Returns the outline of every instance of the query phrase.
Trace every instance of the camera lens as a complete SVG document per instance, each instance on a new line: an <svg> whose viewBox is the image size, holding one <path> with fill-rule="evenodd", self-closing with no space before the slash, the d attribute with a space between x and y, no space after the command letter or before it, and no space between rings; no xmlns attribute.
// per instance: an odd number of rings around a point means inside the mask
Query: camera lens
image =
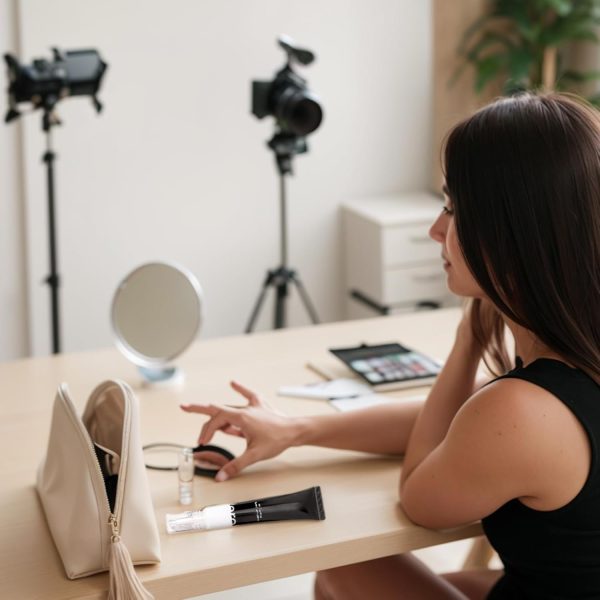
<svg viewBox="0 0 600 600"><path fill-rule="evenodd" d="M303 136L308 134L317 129L321 122L323 114L320 105L314 96L308 92L304 90L292 87L287 87L281 94L277 102L275 110L275 115L284 125L286 129L295 134Z"/></svg>

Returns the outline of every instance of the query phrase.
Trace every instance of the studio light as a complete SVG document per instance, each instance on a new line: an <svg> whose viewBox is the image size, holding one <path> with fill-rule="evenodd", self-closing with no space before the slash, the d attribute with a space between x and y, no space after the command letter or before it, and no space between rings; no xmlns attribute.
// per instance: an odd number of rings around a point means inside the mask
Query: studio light
<svg viewBox="0 0 600 600"><path fill-rule="evenodd" d="M53 60L42 59L34 59L31 65L23 65L13 56L9 54L3 55L8 68L9 84L8 92L9 102L9 109L5 117L5 122L10 122L21 115L17 107L19 103L30 103L34 109L40 108L51 111L59 100L68 96L90 96L98 113L102 107L97 97L103 75L107 67L96 50L90 49L60 52L57 48L53 48Z"/></svg>
<svg viewBox="0 0 600 600"><path fill-rule="evenodd" d="M53 354L60 352L59 298L58 293L60 283L57 262L54 178L54 163L56 156L52 149L51 130L53 126L61 124L55 112L56 105L60 100L70 96L90 96L97 113L103 108L97 97L107 65L101 58L97 51L92 49L61 51L53 47L53 60L42 59L34 59L31 65L23 65L13 56L9 54L4 55L8 71L9 84L8 89L8 109L5 119L6 123L13 121L22 115L18 105L25 103L30 104L33 111L42 109L42 128L46 135L47 145L43 158L47 168L49 264L51 273L44 280L49 286L51 294L50 298Z"/></svg>

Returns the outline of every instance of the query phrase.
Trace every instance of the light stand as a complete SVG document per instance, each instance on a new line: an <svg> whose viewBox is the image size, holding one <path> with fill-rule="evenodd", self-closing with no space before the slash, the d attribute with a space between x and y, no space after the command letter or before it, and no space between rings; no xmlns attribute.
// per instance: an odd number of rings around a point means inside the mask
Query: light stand
<svg viewBox="0 0 600 600"><path fill-rule="evenodd" d="M288 268L287 233L287 213L286 176L292 173L292 159L295 154L307 151L305 138L294 134L278 132L268 141L268 146L274 151L280 180L280 234L281 264L277 267L268 271L260 292L253 309L245 333L251 333L253 329L269 288L273 287L276 291L274 317L274 329L280 329L286 326L286 301L290 284L293 284L296 288L313 324L317 324L319 320L313 305L307 293L305 288L295 270Z"/></svg>
<svg viewBox="0 0 600 600"><path fill-rule="evenodd" d="M48 221L49 262L50 272L44 281L50 286L51 325L52 341L52 350L54 354L60 353L60 321L59 298L60 277L58 273L57 256L54 178L54 164L56 156L52 148L51 126L60 124L53 112L53 106L44 106L42 121L42 126L46 136L46 151L43 156L43 161L46 165L47 175Z"/></svg>
<svg viewBox="0 0 600 600"><path fill-rule="evenodd" d="M61 351L59 296L60 278L58 272L54 177L54 165L56 157L52 147L52 127L61 124L54 111L59 100L69 96L90 96L97 113L101 110L102 106L97 97L103 75L108 65L101 58L95 49L72 50L63 52L53 47L53 57L51 61L44 59L35 59L31 65L22 65L17 58L9 54L4 55L9 77L8 98L8 109L4 122L9 123L21 116L17 106L22 102L30 103L34 109L43 110L42 128L46 136L46 150L42 158L47 171L48 219L48 233L50 274L44 280L50 288L52 351L55 355Z"/></svg>

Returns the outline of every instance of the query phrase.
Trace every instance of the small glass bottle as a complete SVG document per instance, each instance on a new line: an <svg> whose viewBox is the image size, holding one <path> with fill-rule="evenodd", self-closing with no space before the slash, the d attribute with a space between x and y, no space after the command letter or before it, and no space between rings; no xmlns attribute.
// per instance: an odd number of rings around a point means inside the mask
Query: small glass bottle
<svg viewBox="0 0 600 600"><path fill-rule="evenodd" d="M194 460L193 453L191 448L183 448L179 454L178 463L179 502L183 505L190 505L193 501L193 488L194 466Z"/></svg>

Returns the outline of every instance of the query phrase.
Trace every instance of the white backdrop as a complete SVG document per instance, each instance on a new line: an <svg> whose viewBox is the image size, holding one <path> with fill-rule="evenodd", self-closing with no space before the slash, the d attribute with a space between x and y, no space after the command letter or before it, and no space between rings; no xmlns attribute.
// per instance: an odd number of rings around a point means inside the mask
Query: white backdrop
<svg viewBox="0 0 600 600"><path fill-rule="evenodd" d="M22 135L21 124L17 122L6 126L1 123L0 142L0 360L4 360L28 355L28 313L27 309L24 210L24 198L22 188ZM18 34L16 0L0 0L0 47L2 53L9 52L14 53L18 51ZM7 110L7 97L4 91L5 83L2 79L0 98L0 116L3 120Z"/></svg>
<svg viewBox="0 0 600 600"><path fill-rule="evenodd" d="M38 56L49 56L50 45L68 49L97 47L109 65L100 96L106 108L98 117L87 98L68 99L58 104L63 126L55 130L54 144L57 155L57 210L64 350L73 351L111 344L108 314L112 294L119 280L134 267L149 260L163 259L181 262L197 275L206 293L204 337L242 332L267 268L279 263L278 183L272 153L264 146L273 129L272 118L259 121L250 115L250 80L271 77L285 57L274 42L278 33L287 33L317 53L317 62L301 71L324 104L325 116L322 127L308 138L310 152L295 159L295 174L289 183L290 263L298 269L323 321L343 318L339 202L361 195L427 188L431 151L431 1L389 0L192 0L135 2L131 0L19 0L21 56L25 63ZM38 114L23 119L28 297L31 351L35 355L49 352L48 291L40 283L47 273L46 194L43 164L44 139ZM290 308L292 326L309 323L294 293ZM268 327L272 319L271 301L263 312L259 328ZM8 321L7 306L1 306L3 320Z"/></svg>

